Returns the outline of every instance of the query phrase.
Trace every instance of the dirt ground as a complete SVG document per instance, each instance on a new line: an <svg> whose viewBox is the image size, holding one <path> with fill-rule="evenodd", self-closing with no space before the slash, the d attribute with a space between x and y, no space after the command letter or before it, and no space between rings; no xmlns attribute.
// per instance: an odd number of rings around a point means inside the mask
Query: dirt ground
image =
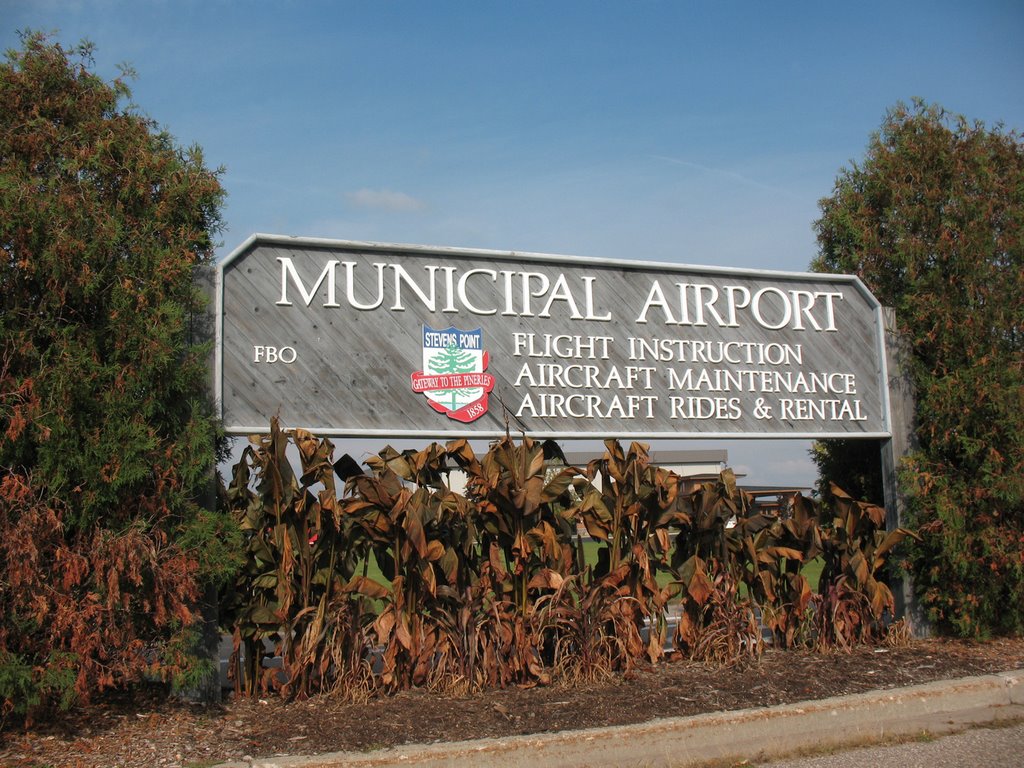
<svg viewBox="0 0 1024 768"><path fill-rule="evenodd" d="M393 745L503 736L644 722L652 719L787 703L973 675L1024 668L1024 638L983 643L928 638L897 648L860 648L851 653L822 654L768 650L759 661L723 670L683 661L667 662L654 668L586 685L500 690L462 698L417 691L351 705L329 696L288 704L276 699L230 699L215 707L164 700L153 693L111 698L71 716L0 734L0 766L7 768L167 767L200 768L224 761L287 754L310 754L346 750L371 750Z"/></svg>

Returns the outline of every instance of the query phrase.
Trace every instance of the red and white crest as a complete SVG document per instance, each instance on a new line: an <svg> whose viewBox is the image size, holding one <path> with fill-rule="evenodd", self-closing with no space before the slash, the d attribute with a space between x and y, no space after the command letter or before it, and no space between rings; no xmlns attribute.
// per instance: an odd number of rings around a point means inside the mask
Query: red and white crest
<svg viewBox="0 0 1024 768"><path fill-rule="evenodd" d="M488 353L483 350L482 329L462 330L451 327L439 330L423 326L423 370L411 374L412 391L424 394L432 408L452 419L465 423L474 421L488 411L488 396L494 385L494 376L485 372L489 362Z"/></svg>

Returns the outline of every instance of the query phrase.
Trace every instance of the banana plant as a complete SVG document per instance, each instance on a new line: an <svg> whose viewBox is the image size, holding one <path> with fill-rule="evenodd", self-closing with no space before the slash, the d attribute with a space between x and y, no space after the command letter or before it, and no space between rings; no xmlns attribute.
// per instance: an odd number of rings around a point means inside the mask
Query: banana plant
<svg viewBox="0 0 1024 768"><path fill-rule="evenodd" d="M234 620L236 656L246 650L247 668L238 685L250 694L272 688L297 697L340 687L355 692L423 686L464 692L494 686L546 684L554 679L589 679L662 657L668 607L678 598L679 623L673 641L679 653L720 664L761 653L761 631L755 607L777 643L789 647L813 639L824 647L881 640L894 600L880 573L893 547L912 533L901 529L886 534L882 509L853 500L837 488L831 525L820 524L820 507L800 496L792 498L792 516L780 520L758 514L729 471L689 493L681 477L652 465L645 445L606 441L604 454L582 470L567 466L556 444L504 436L479 459L465 439L402 453L388 447L366 461L367 472L347 456L335 462L331 443L302 430L283 431L275 418L267 435L253 436L222 495L246 536L245 564L225 609ZM819 555L826 561L818 596L813 594L803 572L808 562ZM584 565L578 525L599 543L597 566ZM452 491L448 474L459 467L467 477L465 494ZM377 558L385 583L367 579L366 558ZM262 664L265 652L282 658L278 670ZM297 473L288 461L292 444L302 467ZM669 571L673 581L660 588L658 571ZM339 498L337 478L345 482Z"/></svg>
<svg viewBox="0 0 1024 768"><path fill-rule="evenodd" d="M283 688L286 694L308 696L314 681L304 660L316 655L313 650L321 641L327 621L327 605L338 582L339 552L344 550L330 463L324 459L333 448L328 441L321 441L300 430L288 435L274 418L268 435L252 437L237 466L227 496L246 541L246 558L229 611L234 615L235 658L244 647L246 664L244 680L238 683L249 694L255 693L258 685ZM287 455L288 444L294 436L304 465L301 479L295 475ZM282 659L282 671L264 669L265 640L273 643L273 653ZM315 485L323 486L318 496L311 491Z"/></svg>
<svg viewBox="0 0 1024 768"><path fill-rule="evenodd" d="M507 435L492 445L480 462L465 445L452 446L451 454L467 474L467 494L475 506L475 529L478 534L482 556L493 562L497 556L503 557L501 573L508 575L508 581L494 585L499 592L508 594L520 616L526 617L531 613L530 592L544 589L533 578L544 569L566 576L571 572L574 561L571 544L575 529L576 514L569 493L577 470L569 467L549 472L546 461L556 447L553 443L538 443L526 436L519 445Z"/></svg>
<svg viewBox="0 0 1024 768"><path fill-rule="evenodd" d="M681 594L679 615L673 640L673 647L689 659L724 666L746 658L758 658L763 650L763 639L754 604L750 598L740 596L733 568L716 560L707 562L695 554L685 561L676 578L670 585L672 595Z"/></svg>
<svg viewBox="0 0 1024 768"><path fill-rule="evenodd" d="M348 485L353 494L343 508L348 520L366 536L384 576L390 581L384 608L373 623L374 634L383 648L381 679L386 687L397 688L434 683L462 665L460 639L452 634L463 589L469 584L466 550L469 503L462 495L452 492L446 484L447 451L436 443L421 451L397 452L389 446L367 461L374 474L351 477Z"/></svg>
<svg viewBox="0 0 1024 768"><path fill-rule="evenodd" d="M722 625L748 627L746 618L750 611L747 599L739 599L737 586L742 574L737 558L742 553L742 525L751 525L752 501L738 486L732 469L724 469L716 481L703 483L692 492L679 495L677 505L682 512L675 520L676 534L670 562L674 578L669 585L670 598L679 598L679 618L672 644L677 650L693 658L720 656L716 643L709 651L708 640L719 632ZM760 652L757 639L745 632L737 646Z"/></svg>
<svg viewBox="0 0 1024 768"><path fill-rule="evenodd" d="M629 597L628 601L617 600L609 610L628 612L633 625L624 636L627 647L634 650L641 626L648 623L648 640L642 650L652 663L662 656L666 631L665 610L669 595L657 582L657 571L668 570L671 548L670 527L687 525L690 519L681 497L681 480L671 472L652 465L646 445L634 442L625 453L617 440L606 440L604 455L590 462L586 470L587 485L577 509L590 535L603 544L599 552L599 564L594 573L598 594L609 589L618 597ZM619 632L626 626L621 622L614 622Z"/></svg>
<svg viewBox="0 0 1024 768"><path fill-rule="evenodd" d="M885 530L886 513L884 509L869 503L855 500L833 483L831 489L834 500L833 521L822 541L824 564L819 587L820 603L818 626L818 641L820 645L850 646L855 643L868 643L880 639L886 632L885 619L894 616L895 604L893 594L881 576L892 549L907 538L920 539L919 535L907 529Z"/></svg>
<svg viewBox="0 0 1024 768"><path fill-rule="evenodd" d="M738 487L733 470L726 468L720 474L717 480L703 483L693 491L681 498L679 504L686 514L681 517L671 563L677 569L688 559L695 555L705 560L715 560L723 564L731 562L739 548L736 536L731 532L736 525L750 517L752 510L751 498Z"/></svg>
<svg viewBox="0 0 1024 768"><path fill-rule="evenodd" d="M733 532L741 544L736 561L742 581L746 584L750 595L760 608L763 623L771 632L774 643L781 647L790 648L807 641L814 596L810 584L803 572L804 566L823 552L817 509L813 502L799 494L794 494L790 501L790 514L786 519L769 518L757 513L739 521Z"/></svg>

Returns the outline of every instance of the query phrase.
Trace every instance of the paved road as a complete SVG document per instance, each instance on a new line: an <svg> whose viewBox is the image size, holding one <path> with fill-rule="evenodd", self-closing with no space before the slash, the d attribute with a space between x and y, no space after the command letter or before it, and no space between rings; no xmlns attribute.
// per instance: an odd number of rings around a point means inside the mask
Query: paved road
<svg viewBox="0 0 1024 768"><path fill-rule="evenodd" d="M963 766L974 768L1021 768L1024 764L1024 721L1014 725L1001 727L981 727L931 740L910 742L903 744L862 748L817 757L753 764L761 768L959 768Z"/></svg>

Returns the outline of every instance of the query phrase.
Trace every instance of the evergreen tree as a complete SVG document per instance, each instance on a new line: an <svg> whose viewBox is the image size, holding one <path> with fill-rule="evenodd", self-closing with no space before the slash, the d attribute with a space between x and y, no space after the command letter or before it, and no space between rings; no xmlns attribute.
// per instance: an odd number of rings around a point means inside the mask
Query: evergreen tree
<svg viewBox="0 0 1024 768"><path fill-rule="evenodd" d="M919 450L906 462L900 478L910 493L910 519L926 537L914 551L915 580L933 620L943 627L970 636L1024 631L1024 145L1019 134L954 117L939 107L916 101L911 107L899 105L888 113L879 132L872 137L863 162L841 172L831 196L821 201L822 218L816 224L820 252L812 267L820 271L857 273L883 304L896 308L898 326L911 346ZM840 445L824 444L833 465L850 458Z"/></svg>
<svg viewBox="0 0 1024 768"><path fill-rule="evenodd" d="M9 51L0 73L0 419L0 710L21 710L56 699L65 705L100 688L135 681L144 671L193 684L188 676L205 672L189 649L203 585L225 576L232 560L224 548L220 519L196 503L211 481L217 431L207 394L206 348L190 345L205 304L193 281L195 271L211 263L223 194L217 175L206 168L199 148L182 149L152 121L123 103L131 96L122 77L107 83L91 71L90 45L67 49L38 34L26 33L22 49Z"/></svg>

